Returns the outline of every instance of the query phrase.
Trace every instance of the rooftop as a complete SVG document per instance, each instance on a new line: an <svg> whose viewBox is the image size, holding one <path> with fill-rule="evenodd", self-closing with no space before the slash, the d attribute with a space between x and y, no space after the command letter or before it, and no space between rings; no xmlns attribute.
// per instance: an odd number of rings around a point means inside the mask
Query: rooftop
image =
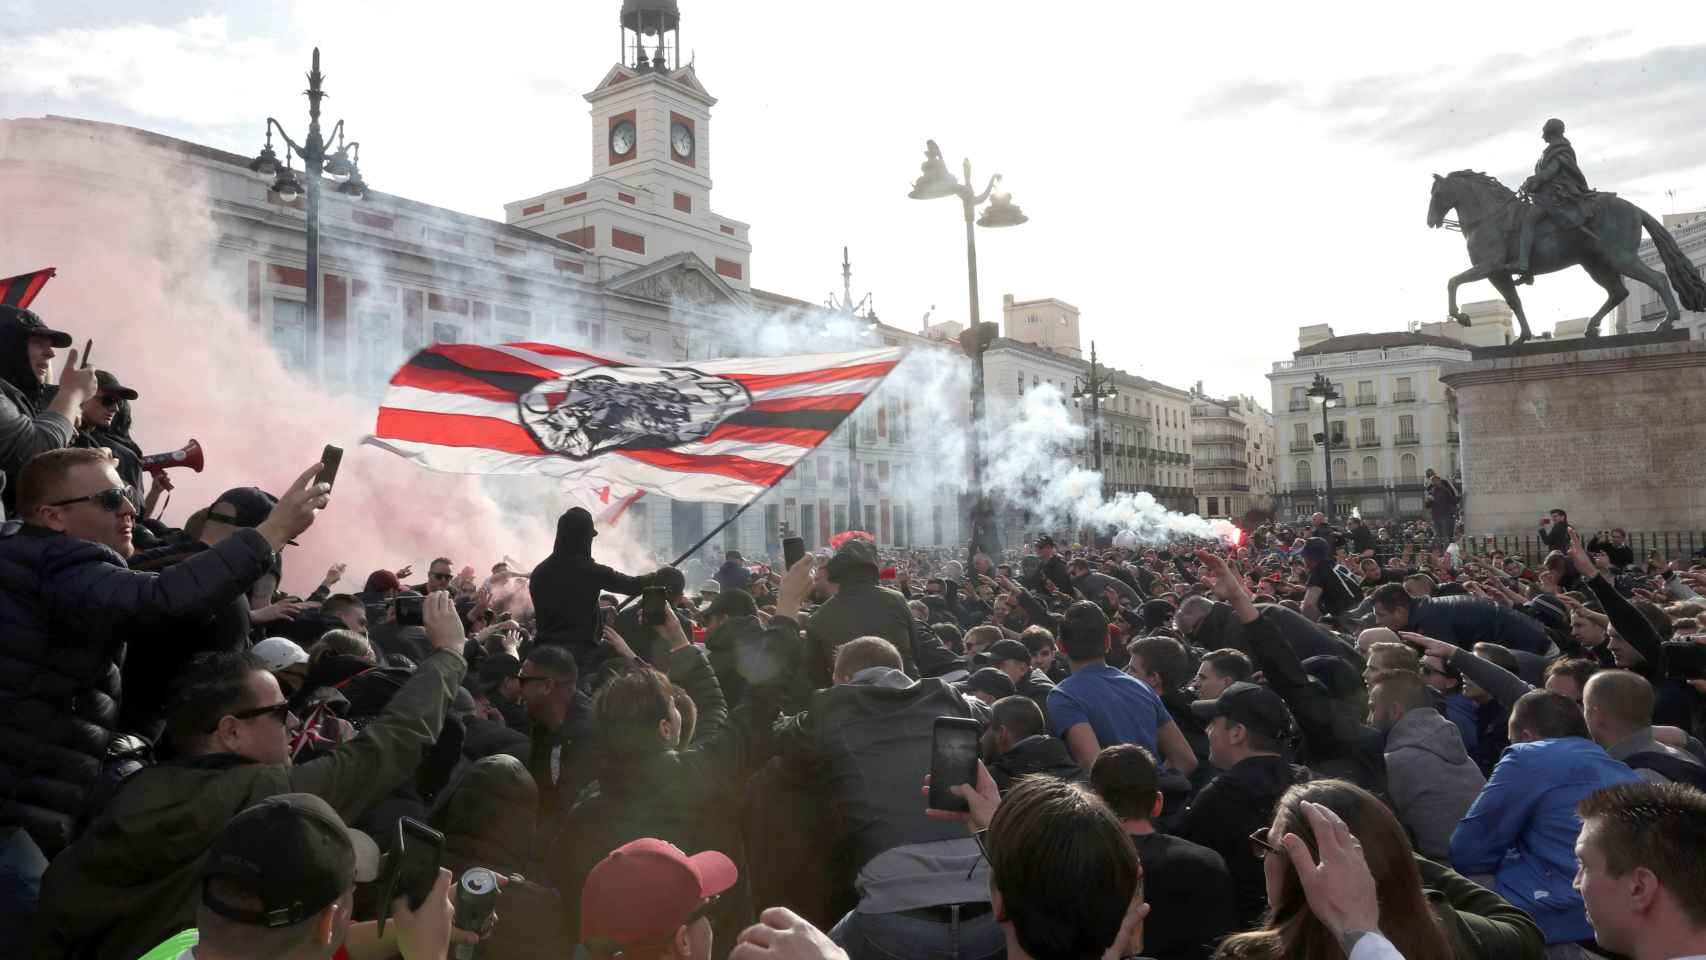
<svg viewBox="0 0 1706 960"><path fill-rule="evenodd" d="M1303 356L1383 349L1408 346L1438 346L1467 351L1470 345L1460 341L1445 337L1409 332L1388 332L1352 334L1332 337L1293 352L1295 356Z"/></svg>

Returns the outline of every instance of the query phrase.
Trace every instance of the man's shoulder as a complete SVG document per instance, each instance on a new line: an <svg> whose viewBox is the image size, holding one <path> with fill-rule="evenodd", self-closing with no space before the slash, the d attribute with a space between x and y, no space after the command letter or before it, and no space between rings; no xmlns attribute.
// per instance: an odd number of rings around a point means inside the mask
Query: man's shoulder
<svg viewBox="0 0 1706 960"><path fill-rule="evenodd" d="M1145 838L1137 838L1146 873L1155 870L1157 876L1170 872L1176 873L1188 872L1226 874L1228 870L1223 856L1213 849L1176 835L1157 832ZM1163 864L1167 869L1161 870Z"/></svg>

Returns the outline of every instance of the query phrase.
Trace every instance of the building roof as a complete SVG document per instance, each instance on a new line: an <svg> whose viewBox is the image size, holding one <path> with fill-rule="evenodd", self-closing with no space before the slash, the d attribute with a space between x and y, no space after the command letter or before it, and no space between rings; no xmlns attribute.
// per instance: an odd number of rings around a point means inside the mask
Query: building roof
<svg viewBox="0 0 1706 960"><path fill-rule="evenodd" d="M1387 332L1352 334L1332 337L1294 352L1294 356L1304 356L1422 345L1438 346L1468 351L1469 347L1466 343L1446 337L1408 332Z"/></svg>

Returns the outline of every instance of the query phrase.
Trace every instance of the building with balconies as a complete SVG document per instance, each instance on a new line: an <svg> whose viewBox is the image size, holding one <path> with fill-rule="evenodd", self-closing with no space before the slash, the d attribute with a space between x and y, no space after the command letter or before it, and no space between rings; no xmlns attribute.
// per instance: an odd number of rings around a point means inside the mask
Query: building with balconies
<svg viewBox="0 0 1706 960"><path fill-rule="evenodd" d="M1223 400L1204 395L1200 380L1192 394L1191 415L1192 467L1198 514L1209 517L1241 517L1251 510L1266 507L1272 492L1265 489L1271 470L1261 460L1272 455L1269 415L1255 399L1246 395Z"/></svg>
<svg viewBox="0 0 1706 960"><path fill-rule="evenodd" d="M1631 294L1618 308L1614 315L1615 333L1651 332L1663 318L1666 311L1656 290L1632 279L1628 284ZM1698 269L1706 266L1706 211L1698 210L1662 216L1662 221L1691 263ZM1706 313L1683 311L1677 326L1690 331L1690 339L1706 339ZM1663 273L1665 268L1657 251L1650 239L1643 239L1638 249L1638 255L1647 266Z"/></svg>
<svg viewBox="0 0 1706 960"><path fill-rule="evenodd" d="M1441 372L1470 359L1470 346L1505 342L1510 334L1510 313L1500 301L1464 305L1476 322L1470 327L1431 324L1406 332L1337 335L1323 323L1299 328L1299 346L1290 360L1276 362L1267 376L1272 385L1276 442L1285 446L1274 473L1276 514L1287 519L1326 510L1326 458L1330 456L1334 512L1341 520L1355 510L1365 517L1419 517L1425 513L1422 479L1428 468L1455 478L1459 473L1459 429L1447 388L1438 380ZM1338 394L1328 408L1324 429L1321 405L1308 394L1317 374L1326 377Z"/></svg>

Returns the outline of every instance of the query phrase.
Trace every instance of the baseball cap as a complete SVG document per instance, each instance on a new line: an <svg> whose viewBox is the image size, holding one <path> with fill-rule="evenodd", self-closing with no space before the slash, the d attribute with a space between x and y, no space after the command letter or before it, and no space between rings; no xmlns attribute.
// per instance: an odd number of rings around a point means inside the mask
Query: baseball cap
<svg viewBox="0 0 1706 960"><path fill-rule="evenodd" d="M270 513L277 502L276 498L256 487L242 487L228 490L220 495L208 510L207 519L238 527L252 528L260 525Z"/></svg>
<svg viewBox="0 0 1706 960"><path fill-rule="evenodd" d="M307 663L309 658L303 648L290 639L275 636L267 638L254 645L251 652L265 662L268 672L277 672L297 664Z"/></svg>
<svg viewBox="0 0 1706 960"><path fill-rule="evenodd" d="M485 691L496 688L503 680L520 675L521 663L517 657L508 653L498 653L487 656L480 662L477 675L477 683L478 689Z"/></svg>
<svg viewBox="0 0 1706 960"><path fill-rule="evenodd" d="M1035 542L1035 547L1055 547L1056 543L1054 539L1051 535L1042 535L1037 538Z"/></svg>
<svg viewBox="0 0 1706 960"><path fill-rule="evenodd" d="M215 837L202 872L202 902L212 911L234 922L269 928L291 927L310 918L348 892L355 883L373 881L379 874L380 852L371 837L347 826L325 800L310 794L295 793L272 796L236 814ZM216 877L232 881L232 885L260 904L257 910L222 901L206 882Z"/></svg>
<svg viewBox="0 0 1706 960"><path fill-rule="evenodd" d="M1570 624L1570 614L1567 606L1554 595L1541 593L1517 608L1537 619L1545 626L1565 630Z"/></svg>
<svg viewBox="0 0 1706 960"><path fill-rule="evenodd" d="M98 394L111 394L126 400L136 400L139 396L138 392L121 384L115 375L105 370L97 370Z"/></svg>
<svg viewBox="0 0 1706 960"><path fill-rule="evenodd" d="M1257 684L1242 681L1229 684L1218 699L1194 701L1191 705L1192 714L1205 723L1210 723L1216 717L1223 717L1273 737L1283 737L1291 727L1291 715L1283 700L1274 692Z"/></svg>
<svg viewBox="0 0 1706 960"><path fill-rule="evenodd" d="M706 851L690 856L671 844L659 839L639 838L616 849L590 870L582 892L581 929L584 943L599 953L615 952L609 947L632 947L666 943L706 901L731 889L738 880L738 871L730 858L720 852Z"/></svg>
<svg viewBox="0 0 1706 960"><path fill-rule="evenodd" d="M49 328L33 311L4 304L0 309L0 318L10 318L25 337L46 337L57 349L72 346L73 340L71 334Z"/></svg>
<svg viewBox="0 0 1706 960"><path fill-rule="evenodd" d="M719 582L715 580L706 580L699 589L700 596L708 595L715 595L721 593L721 586Z"/></svg>
<svg viewBox="0 0 1706 960"><path fill-rule="evenodd" d="M970 678L957 685L965 693L986 693L999 698L1011 696L1017 692L1013 681L1004 673L995 667L984 667L973 673Z"/></svg>
<svg viewBox="0 0 1706 960"><path fill-rule="evenodd" d="M993 664L1005 661L1020 661L1028 664L1031 659L1029 648L1022 642L1008 638L1004 638L995 642L983 655L986 663Z"/></svg>

